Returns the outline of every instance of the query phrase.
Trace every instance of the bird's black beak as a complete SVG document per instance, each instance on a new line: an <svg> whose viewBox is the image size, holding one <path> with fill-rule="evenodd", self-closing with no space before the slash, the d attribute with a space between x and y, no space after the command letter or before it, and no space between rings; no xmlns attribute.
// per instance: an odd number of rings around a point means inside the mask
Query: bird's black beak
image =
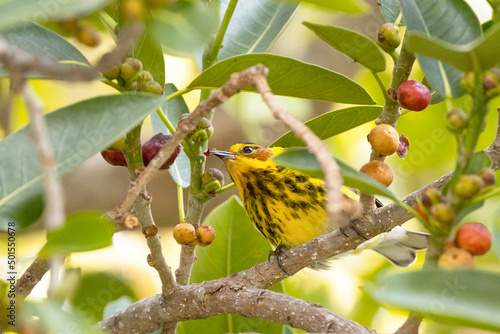
<svg viewBox="0 0 500 334"><path fill-rule="evenodd" d="M210 153L214 155L223 160L235 158L234 157L237 155L234 153L226 151L214 150L210 150Z"/></svg>

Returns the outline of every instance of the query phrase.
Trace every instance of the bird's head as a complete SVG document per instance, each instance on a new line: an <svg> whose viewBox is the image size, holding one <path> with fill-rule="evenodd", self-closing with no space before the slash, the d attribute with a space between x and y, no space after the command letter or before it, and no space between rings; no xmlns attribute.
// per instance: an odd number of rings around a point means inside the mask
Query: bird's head
<svg viewBox="0 0 500 334"><path fill-rule="evenodd" d="M241 143L233 145L228 151L211 150L210 153L218 157L223 160L227 164L236 161L242 162L245 161L256 160L264 162L279 154L283 153L283 148L279 147L267 148L256 144L250 143Z"/></svg>

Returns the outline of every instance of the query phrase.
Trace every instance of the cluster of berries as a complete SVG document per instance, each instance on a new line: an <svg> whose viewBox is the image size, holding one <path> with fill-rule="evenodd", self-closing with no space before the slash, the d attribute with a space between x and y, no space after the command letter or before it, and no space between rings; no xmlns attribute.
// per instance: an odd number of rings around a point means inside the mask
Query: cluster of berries
<svg viewBox="0 0 500 334"><path fill-rule="evenodd" d="M488 228L482 224L477 222L472 223L465 223L461 225L456 234L455 239L447 243L445 252L439 257L438 264L441 268L448 269L474 267L474 256L478 256L486 254L491 247L492 241L492 235Z"/></svg>
<svg viewBox="0 0 500 334"><path fill-rule="evenodd" d="M167 144L171 136L158 133L142 145L142 150L143 164L147 167L153 158L156 156L163 146ZM107 149L100 152L102 156L109 164L116 166L128 166L122 150L124 147L124 141L121 139ZM172 165L182 149L182 145L178 145L174 152L166 162L162 165L160 169L168 169Z"/></svg>
<svg viewBox="0 0 500 334"><path fill-rule="evenodd" d="M214 241L215 237L215 230L210 226L203 225L198 227L196 230L192 224L188 223L180 223L175 226L173 232L173 236L177 243L184 246L193 246L198 245L204 247L208 246Z"/></svg>
<svg viewBox="0 0 500 334"><path fill-rule="evenodd" d="M116 81L117 84L127 90L141 91L159 95L163 95L163 89L159 82L154 80L150 72L143 70L142 62L138 59L134 58L126 58L122 64L116 64L111 66L102 73L105 78L112 82ZM110 57L110 53L103 55L103 58Z"/></svg>
<svg viewBox="0 0 500 334"><path fill-rule="evenodd" d="M419 204L417 210L422 217L429 223L429 229L437 233L441 230L442 226L450 226L455 222L456 214L451 206L447 204L441 193L441 191L435 188L430 188L425 191ZM495 172L490 168L482 168L478 175L469 174L465 175L461 175L459 180L455 187L455 193L461 202L470 200L477 196L483 188L489 187L495 185Z"/></svg>

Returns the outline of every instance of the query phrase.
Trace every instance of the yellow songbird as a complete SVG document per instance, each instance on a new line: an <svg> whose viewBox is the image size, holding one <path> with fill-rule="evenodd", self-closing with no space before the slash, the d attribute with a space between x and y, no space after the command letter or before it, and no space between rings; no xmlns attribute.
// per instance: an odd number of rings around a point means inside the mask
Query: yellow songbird
<svg viewBox="0 0 500 334"><path fill-rule="evenodd" d="M249 143L235 144L227 151L210 150L212 154L222 159L238 190L248 214L257 229L276 247L289 249L304 243L314 238L338 229L340 226L327 216L324 207L326 189L323 180L315 178L277 164L271 158L282 153L284 149L280 147L265 148L259 145ZM407 266L413 263L416 258L415 250L427 248L429 235L425 233L410 231L399 227L385 234L375 241L369 240L366 247L373 249L386 257L394 264L400 266ZM344 191L349 197L358 196L353 192L344 186Z"/></svg>

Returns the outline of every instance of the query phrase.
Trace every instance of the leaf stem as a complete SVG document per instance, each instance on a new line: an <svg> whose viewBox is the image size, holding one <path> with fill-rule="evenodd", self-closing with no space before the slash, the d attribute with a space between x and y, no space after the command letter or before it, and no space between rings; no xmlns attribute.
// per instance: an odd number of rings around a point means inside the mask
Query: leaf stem
<svg viewBox="0 0 500 334"><path fill-rule="evenodd" d="M203 70L204 70L213 65L217 60L218 55L220 50L222 46L223 40L235 9L238 2L238 0L231 0L229 3L216 35L213 43L210 49L203 59Z"/></svg>
<svg viewBox="0 0 500 334"><path fill-rule="evenodd" d="M371 72L375 79L383 94L385 101L389 101L390 99L389 94L388 96L387 90L379 76L378 73L373 70L371 70Z"/></svg>
<svg viewBox="0 0 500 334"><path fill-rule="evenodd" d="M233 183L231 183L222 187L216 191L215 192L216 194L220 194L226 191L231 189L231 188L235 187L235 184Z"/></svg>
<svg viewBox="0 0 500 334"><path fill-rule="evenodd" d="M175 99L175 98L183 95L193 90L193 88L187 87L184 88L179 90L169 95L165 98L165 102L168 101Z"/></svg>
<svg viewBox="0 0 500 334"><path fill-rule="evenodd" d="M177 193L178 201L179 219L180 223L182 223L185 221L185 217L184 204L183 190L182 186L178 185L177 186Z"/></svg>
<svg viewBox="0 0 500 334"><path fill-rule="evenodd" d="M163 111L161 107L158 107L156 111L157 114L160 118L171 134L175 133L176 129L168 119Z"/></svg>

